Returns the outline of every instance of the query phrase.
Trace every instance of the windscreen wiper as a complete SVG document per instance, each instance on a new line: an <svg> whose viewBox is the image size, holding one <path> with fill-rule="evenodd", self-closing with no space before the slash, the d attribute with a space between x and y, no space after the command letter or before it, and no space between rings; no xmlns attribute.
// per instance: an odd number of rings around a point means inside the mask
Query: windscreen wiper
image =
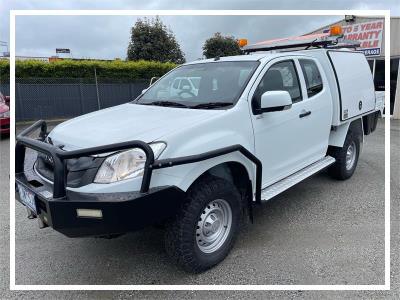
<svg viewBox="0 0 400 300"><path fill-rule="evenodd" d="M184 104L176 102L170 101L153 101L155 102L143 103L139 103L137 104L150 105L162 106L169 107L176 107L189 108L191 107Z"/></svg>
<svg viewBox="0 0 400 300"><path fill-rule="evenodd" d="M201 103L190 107L195 109L198 108L216 108L230 106L234 104L235 103L229 102L209 102L205 103Z"/></svg>

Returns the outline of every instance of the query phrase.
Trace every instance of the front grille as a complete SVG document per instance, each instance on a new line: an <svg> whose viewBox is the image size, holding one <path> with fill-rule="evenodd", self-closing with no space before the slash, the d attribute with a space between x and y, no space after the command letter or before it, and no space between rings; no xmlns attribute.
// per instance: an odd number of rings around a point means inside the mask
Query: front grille
<svg viewBox="0 0 400 300"><path fill-rule="evenodd" d="M101 165L105 158L106 157L83 157L76 159L70 159L66 161L67 175L67 187L71 187L75 188L83 186L93 182L96 175L98 169ZM39 152L35 164L35 171L40 175L52 183L54 180L54 168L52 163L48 156Z"/></svg>

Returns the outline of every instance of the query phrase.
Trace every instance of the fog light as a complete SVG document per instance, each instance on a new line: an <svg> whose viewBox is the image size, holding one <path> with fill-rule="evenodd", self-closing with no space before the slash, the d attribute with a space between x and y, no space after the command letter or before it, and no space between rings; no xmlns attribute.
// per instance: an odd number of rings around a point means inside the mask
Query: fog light
<svg viewBox="0 0 400 300"><path fill-rule="evenodd" d="M76 209L77 215L77 217L92 218L102 218L102 210L96 209Z"/></svg>

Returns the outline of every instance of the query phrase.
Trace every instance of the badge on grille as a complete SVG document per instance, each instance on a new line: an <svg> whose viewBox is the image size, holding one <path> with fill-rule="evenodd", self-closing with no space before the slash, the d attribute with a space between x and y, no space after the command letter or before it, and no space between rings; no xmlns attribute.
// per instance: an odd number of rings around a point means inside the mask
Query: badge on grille
<svg viewBox="0 0 400 300"><path fill-rule="evenodd" d="M45 155L44 158L47 163L53 166L54 165L54 161L52 156L48 155Z"/></svg>

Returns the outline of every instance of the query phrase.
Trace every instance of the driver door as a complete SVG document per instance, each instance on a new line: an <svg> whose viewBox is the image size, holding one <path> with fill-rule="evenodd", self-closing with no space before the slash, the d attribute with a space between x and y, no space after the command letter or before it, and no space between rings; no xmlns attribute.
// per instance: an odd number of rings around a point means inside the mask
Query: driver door
<svg viewBox="0 0 400 300"><path fill-rule="evenodd" d="M264 187L282 179L306 166L312 162L316 158L309 157L310 139L306 136L311 134L312 128L304 121L308 116L302 117L306 111L306 107L302 90L303 78L301 84L298 68L298 63L296 59L277 59L268 63L255 83L250 94L250 99L253 111L252 115L255 141L255 151L256 155L262 162L263 166L262 181ZM260 105L261 96L264 92L280 90L286 91L290 94L292 101L292 106L287 110L260 113L255 110Z"/></svg>

